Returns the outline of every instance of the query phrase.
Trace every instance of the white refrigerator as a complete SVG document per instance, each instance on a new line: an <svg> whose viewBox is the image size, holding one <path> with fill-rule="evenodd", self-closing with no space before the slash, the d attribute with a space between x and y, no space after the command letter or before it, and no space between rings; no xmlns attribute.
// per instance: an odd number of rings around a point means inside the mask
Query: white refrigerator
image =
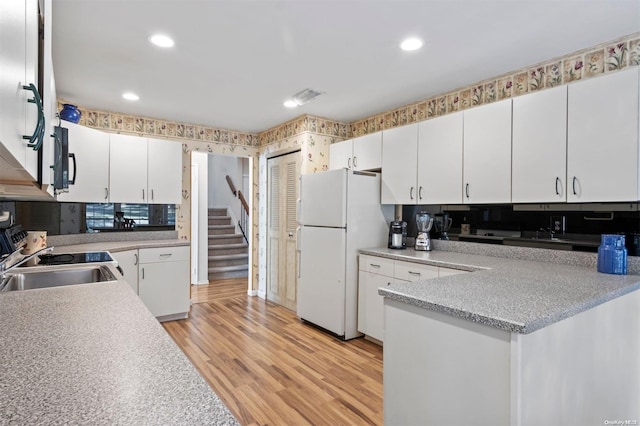
<svg viewBox="0 0 640 426"><path fill-rule="evenodd" d="M355 172L346 168L301 176L300 197L298 208L298 221L300 225L298 238L299 262L297 304L297 314L301 319L325 329L345 340L360 336L357 330L358 286L358 249L387 246L389 222L393 219L393 206L380 204L380 175L375 173Z"/></svg>

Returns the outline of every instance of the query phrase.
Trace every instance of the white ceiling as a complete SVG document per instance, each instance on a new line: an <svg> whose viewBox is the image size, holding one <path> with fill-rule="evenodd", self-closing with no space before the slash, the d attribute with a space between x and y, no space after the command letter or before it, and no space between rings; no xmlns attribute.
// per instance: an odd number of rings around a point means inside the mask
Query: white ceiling
<svg viewBox="0 0 640 426"><path fill-rule="evenodd" d="M58 96L89 108L251 132L262 131L305 113L349 122L632 33L640 31L640 0L383 0L53 0L53 57ZM327 92L312 102L293 110L282 107L283 100L306 88ZM175 48L163 50L149 44L147 38L156 31L168 34L176 40ZM425 45L419 52L400 52L398 43L409 34L425 39ZM123 91L134 91L142 98L135 103L121 99Z"/></svg>

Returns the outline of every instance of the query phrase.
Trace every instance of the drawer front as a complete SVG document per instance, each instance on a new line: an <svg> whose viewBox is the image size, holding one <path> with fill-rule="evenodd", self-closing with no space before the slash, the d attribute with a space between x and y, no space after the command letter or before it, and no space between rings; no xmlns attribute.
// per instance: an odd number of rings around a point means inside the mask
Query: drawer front
<svg viewBox="0 0 640 426"><path fill-rule="evenodd" d="M394 277L402 280L414 282L438 277L438 267L429 265L426 265L408 262L396 261L395 264L395 272Z"/></svg>
<svg viewBox="0 0 640 426"><path fill-rule="evenodd" d="M139 250L140 263L152 263L170 261L174 261L189 260L189 252L190 248L187 246L181 246L179 247L147 248Z"/></svg>
<svg viewBox="0 0 640 426"><path fill-rule="evenodd" d="M394 260L380 257L365 255L359 255L359 270L360 270L390 277L394 277Z"/></svg>

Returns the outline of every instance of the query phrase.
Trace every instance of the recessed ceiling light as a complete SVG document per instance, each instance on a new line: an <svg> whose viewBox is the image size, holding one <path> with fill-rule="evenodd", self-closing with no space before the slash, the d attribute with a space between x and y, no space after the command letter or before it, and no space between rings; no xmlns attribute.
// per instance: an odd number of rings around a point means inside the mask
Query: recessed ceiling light
<svg viewBox="0 0 640 426"><path fill-rule="evenodd" d="M165 35L159 34L155 34L149 38L149 41L153 44L157 46L165 48L169 48L174 46L174 40L169 37Z"/></svg>
<svg viewBox="0 0 640 426"><path fill-rule="evenodd" d="M407 51L411 51L416 50L421 48L423 44L422 40L421 40L417 38L408 38L404 40L403 40L400 46L401 49Z"/></svg>
<svg viewBox="0 0 640 426"><path fill-rule="evenodd" d="M122 97L127 100L134 101L135 101L139 100L139 96L134 93L130 92L125 92L127 93L123 93Z"/></svg>
<svg viewBox="0 0 640 426"><path fill-rule="evenodd" d="M294 108L298 106L298 103L293 100L289 99L284 102L283 105L288 108Z"/></svg>

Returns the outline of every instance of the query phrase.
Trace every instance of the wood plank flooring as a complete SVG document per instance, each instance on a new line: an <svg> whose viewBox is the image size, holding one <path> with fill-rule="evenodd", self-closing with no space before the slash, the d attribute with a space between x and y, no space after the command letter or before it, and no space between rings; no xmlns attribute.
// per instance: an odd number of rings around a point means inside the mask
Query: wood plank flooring
<svg viewBox="0 0 640 426"><path fill-rule="evenodd" d="M189 319L162 323L165 328L240 422L245 425L339 425L382 424L382 348L361 338L343 342L300 321L292 311L246 294L247 283L246 279L212 282L207 286L197 286L192 293L193 305Z"/></svg>

